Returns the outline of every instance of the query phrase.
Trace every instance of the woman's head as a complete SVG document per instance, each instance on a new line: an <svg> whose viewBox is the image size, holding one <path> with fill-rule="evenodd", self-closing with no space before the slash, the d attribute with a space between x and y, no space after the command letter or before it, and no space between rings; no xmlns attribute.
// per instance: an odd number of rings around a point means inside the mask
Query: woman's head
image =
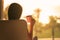
<svg viewBox="0 0 60 40"><path fill-rule="evenodd" d="M8 19L11 20L16 20L20 18L22 13L22 6L16 3L12 3L9 7L8 12Z"/></svg>

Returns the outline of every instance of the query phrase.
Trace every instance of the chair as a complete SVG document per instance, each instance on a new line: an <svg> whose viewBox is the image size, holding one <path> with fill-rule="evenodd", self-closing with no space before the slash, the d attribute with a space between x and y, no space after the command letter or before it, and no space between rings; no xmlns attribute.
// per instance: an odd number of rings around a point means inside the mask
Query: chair
<svg viewBox="0 0 60 40"><path fill-rule="evenodd" d="M0 20L0 40L27 40L27 23L23 20Z"/></svg>

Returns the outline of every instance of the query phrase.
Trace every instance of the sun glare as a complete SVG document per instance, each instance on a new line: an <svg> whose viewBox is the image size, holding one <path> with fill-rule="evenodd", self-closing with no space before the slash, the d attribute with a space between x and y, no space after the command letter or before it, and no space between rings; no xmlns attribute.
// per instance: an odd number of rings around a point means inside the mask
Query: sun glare
<svg viewBox="0 0 60 40"><path fill-rule="evenodd" d="M42 14L39 20L39 22L41 22L43 24L48 24L49 22L49 18L47 16L43 15Z"/></svg>
<svg viewBox="0 0 60 40"><path fill-rule="evenodd" d="M49 1L45 0L4 0L4 10L8 4L9 5L14 2L16 2L22 5L23 7L23 11L22 18L23 16L32 15L34 13L32 11L37 8L43 9L42 10L41 14L40 12L39 22L43 23L44 24L50 23L49 22L49 18L47 18L51 15L53 15L55 14L51 11L53 11L53 7L57 5L58 3L60 6L60 2L57 0L47 0Z"/></svg>

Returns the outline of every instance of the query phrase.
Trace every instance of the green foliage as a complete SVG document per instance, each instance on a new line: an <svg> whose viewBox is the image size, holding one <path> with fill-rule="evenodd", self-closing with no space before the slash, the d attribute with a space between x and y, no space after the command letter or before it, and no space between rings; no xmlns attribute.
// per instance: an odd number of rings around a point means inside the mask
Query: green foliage
<svg viewBox="0 0 60 40"><path fill-rule="evenodd" d="M36 34L39 38L51 38L53 36L52 34L53 32L52 32L52 29L54 31L54 36L55 38L60 38L60 23L57 23L57 22L53 16L48 17L50 18L50 21L49 24L47 24L44 26L42 25L42 23L38 23L37 21L35 25L37 31L36 32L37 34ZM38 29L39 29L39 30ZM53 29L54 29L54 30Z"/></svg>

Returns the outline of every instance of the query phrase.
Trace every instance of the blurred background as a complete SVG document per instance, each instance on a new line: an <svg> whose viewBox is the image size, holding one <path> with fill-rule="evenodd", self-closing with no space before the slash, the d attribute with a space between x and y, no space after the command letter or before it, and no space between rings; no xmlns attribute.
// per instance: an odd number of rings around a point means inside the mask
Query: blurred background
<svg viewBox="0 0 60 40"><path fill-rule="evenodd" d="M33 15L32 16L35 20L36 22L33 29L33 36L35 36L35 35L39 38L52 38L53 36L56 38L60 38L60 0L4 0L3 14L3 19L6 20L8 19L8 13L7 15L8 9L8 8L10 4L15 2L21 4L21 5L23 8L23 10L21 18L22 19L26 20L26 18L25 17L29 15ZM54 31L54 35L53 34ZM53 29L54 29L54 30L53 31Z"/></svg>

